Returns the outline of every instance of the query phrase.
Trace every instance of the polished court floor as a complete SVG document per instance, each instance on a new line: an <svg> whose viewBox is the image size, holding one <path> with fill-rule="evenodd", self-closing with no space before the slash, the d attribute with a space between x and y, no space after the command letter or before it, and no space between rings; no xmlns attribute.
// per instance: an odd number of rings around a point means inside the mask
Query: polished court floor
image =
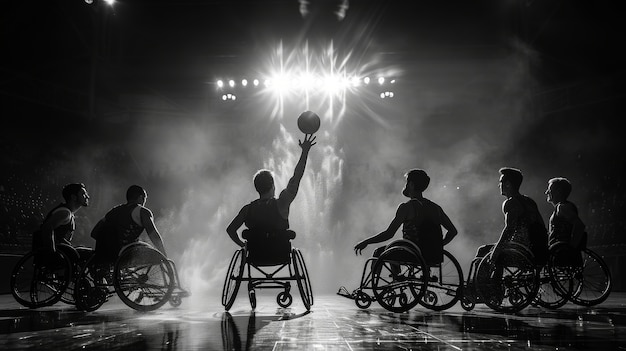
<svg viewBox="0 0 626 351"><path fill-rule="evenodd" d="M285 310L277 306L272 296L259 296L256 310L252 311L244 294L240 296L230 312L224 312L220 304L195 308L186 301L177 309L167 305L154 312L146 313L136 312L114 298L93 313L83 313L64 303L36 310L29 310L18 305L10 295L0 295L0 350L293 350L622 350L626 349L626 293L613 293L605 303L592 308L585 308L569 304L555 311L534 307L527 308L520 313L512 315L497 313L480 304L471 312L464 311L459 304L446 311L435 312L419 307L407 313L397 314L386 311L375 303L367 310L359 310L351 300L337 295L315 296L315 304L308 314L302 305L296 292L293 305Z"/></svg>

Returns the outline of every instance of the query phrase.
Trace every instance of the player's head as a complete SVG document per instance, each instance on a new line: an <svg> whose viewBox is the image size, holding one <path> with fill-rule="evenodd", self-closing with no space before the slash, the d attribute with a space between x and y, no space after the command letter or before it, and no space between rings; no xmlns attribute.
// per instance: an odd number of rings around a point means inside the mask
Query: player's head
<svg viewBox="0 0 626 351"><path fill-rule="evenodd" d="M82 183L71 183L64 186L62 190L62 196L66 203L68 203L73 200L77 202L79 206L87 206L89 197L85 185Z"/></svg>
<svg viewBox="0 0 626 351"><path fill-rule="evenodd" d="M141 186L137 185L132 185L127 189L126 196L127 202L131 203L137 203L143 205L145 204L147 198L147 194L146 192Z"/></svg>
<svg viewBox="0 0 626 351"><path fill-rule="evenodd" d="M409 191L409 186L413 186L413 191L417 193L421 193L426 190L430 182L430 178L424 170L420 169L413 169L405 174L406 182L405 188L403 190L403 195L410 196Z"/></svg>
<svg viewBox="0 0 626 351"><path fill-rule="evenodd" d="M522 182L523 178L522 172L518 169L509 167L504 167L499 169L499 173L501 174L499 182L500 188L502 195L510 195L518 192Z"/></svg>
<svg viewBox="0 0 626 351"><path fill-rule="evenodd" d="M572 188L571 184L567 178L561 177L556 177L548 180L548 187L545 193L547 197L548 202L555 203L561 202L566 200L569 196L571 192Z"/></svg>
<svg viewBox="0 0 626 351"><path fill-rule="evenodd" d="M254 185L257 192L261 195L266 194L274 189L274 179L270 170L263 169L256 172L253 179Z"/></svg>

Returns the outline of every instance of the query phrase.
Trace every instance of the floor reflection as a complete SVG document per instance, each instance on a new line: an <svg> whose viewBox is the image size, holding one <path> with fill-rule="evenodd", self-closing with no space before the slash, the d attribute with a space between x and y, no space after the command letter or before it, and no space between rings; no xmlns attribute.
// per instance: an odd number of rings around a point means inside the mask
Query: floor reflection
<svg viewBox="0 0 626 351"><path fill-rule="evenodd" d="M375 305L366 310L360 310L344 299L327 296L320 297L310 313L297 306L288 309L276 308L274 304L261 305L254 311L243 305L229 313L216 306L207 310L195 310L191 308L164 308L153 312L143 313L129 309L120 303L91 313L78 312L70 306L53 306L38 310L21 309L11 299L0 299L0 350L44 349L65 350L342 350L496 350L504 349L563 350L617 350L626 348L626 293L596 308L581 308L570 305L554 311L531 307L515 315L496 313L485 307L466 312L458 306L444 312L433 312L419 308L403 314L391 313Z"/></svg>

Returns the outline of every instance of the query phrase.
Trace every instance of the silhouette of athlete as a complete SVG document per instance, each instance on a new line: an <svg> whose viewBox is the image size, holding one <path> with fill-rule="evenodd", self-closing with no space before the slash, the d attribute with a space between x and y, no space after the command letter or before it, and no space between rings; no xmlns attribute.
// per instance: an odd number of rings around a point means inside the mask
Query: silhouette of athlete
<svg viewBox="0 0 626 351"><path fill-rule="evenodd" d="M89 196L85 185L81 183L72 183L64 186L62 190L62 195L65 202L58 205L49 211L38 231L33 234L33 250L42 249L52 252L56 252L58 243L64 243L71 246L72 237L75 230L75 214L81 207L85 207L89 205Z"/></svg>
<svg viewBox="0 0 626 351"><path fill-rule="evenodd" d="M545 193L547 196L547 201L554 206L553 212L549 219L549 245L551 246L557 243L566 243L572 247L579 250L584 248L586 239L585 225L580 218L578 212L576 205L568 200L570 194L572 189L572 185L568 179L561 177L557 177L549 180L547 189Z"/></svg>
<svg viewBox="0 0 626 351"><path fill-rule="evenodd" d="M359 255L370 244L383 242L392 238L402 224L403 238L415 243L421 251L423 257L428 264L441 263L443 256L443 246L447 245L458 233L456 228L448 216L440 206L430 200L423 197L423 193L430 183L430 177L422 169L412 169L406 175L406 185L401 193L410 199L399 205L395 216L386 230L378 234L363 240L356 244L354 248L356 254ZM387 246L377 248L374 252L374 256L378 256ZM441 227L447 230L444 238Z"/></svg>
<svg viewBox="0 0 626 351"><path fill-rule="evenodd" d="M141 234L145 230L148 236L157 250L167 257L161 236L155 224L152 211L145 206L147 198L147 192L141 187L137 185L133 185L128 188L126 195L127 203L118 205L111 209L96 225L93 229L91 235L96 241L95 253L101 262L114 262L122 248L126 245L138 241Z"/></svg>
<svg viewBox="0 0 626 351"><path fill-rule="evenodd" d="M519 244L529 249L534 255L535 263L542 265L546 263L548 251L547 231L542 217L534 200L527 196L520 194L519 190L523 179L522 172L518 169L508 167L504 167L499 170L500 174L499 183L500 193L507 198L502 205L502 209L505 224L498 241L495 245L488 245L483 246L483 250L493 246L492 260L496 262L507 242L511 241Z"/></svg>
<svg viewBox="0 0 626 351"><path fill-rule="evenodd" d="M231 239L239 246L244 247L245 243L240 238L238 231L245 223L248 231L243 235L265 236L267 238L277 235L287 235L296 236L293 232L289 231L289 221L288 221L290 206L297 194L300 182L303 176L310 148L315 144L316 137L311 134L305 134L304 140L298 143L301 148L301 155L287 186L280 194L278 198L275 198L275 187L273 175L269 170L264 169L257 171L253 180L255 188L259 195L259 198L244 206L230 223L226 230Z"/></svg>

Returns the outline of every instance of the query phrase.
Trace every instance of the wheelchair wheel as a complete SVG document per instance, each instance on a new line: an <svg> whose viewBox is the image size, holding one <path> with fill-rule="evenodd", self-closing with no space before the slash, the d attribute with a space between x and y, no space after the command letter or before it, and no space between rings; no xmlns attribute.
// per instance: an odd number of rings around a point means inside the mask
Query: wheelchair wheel
<svg viewBox="0 0 626 351"><path fill-rule="evenodd" d="M425 307L435 311L441 311L449 308L456 304L460 296L460 290L463 285L463 274L460 265L454 256L445 250L443 252L443 261L440 265L434 266L430 268L429 279L426 292L419 303Z"/></svg>
<svg viewBox="0 0 626 351"><path fill-rule="evenodd" d="M311 284L309 277L307 268L300 250L294 248L292 251L292 259L298 287L301 297L303 303L307 311L309 311L314 302L313 298L313 294Z"/></svg>
<svg viewBox="0 0 626 351"><path fill-rule="evenodd" d="M289 307L292 303L293 299L292 295L285 291L278 293L276 300L278 305L284 308L285 308Z"/></svg>
<svg viewBox="0 0 626 351"><path fill-rule="evenodd" d="M13 269L10 281L11 292L16 301L22 305L29 308L37 308L52 305L60 300L68 285L71 279L72 273L72 265L70 260L60 249L56 254L39 252L29 252L21 258Z"/></svg>
<svg viewBox="0 0 626 351"><path fill-rule="evenodd" d="M248 294L249 300L251 307L254 310L256 308L257 304L256 294L255 290L251 289L253 290L248 290Z"/></svg>
<svg viewBox="0 0 626 351"><path fill-rule="evenodd" d="M236 298L238 292L245 263L244 249L239 249L234 254L230 262L224 284L222 294L222 304L227 312L231 308Z"/></svg>
<svg viewBox="0 0 626 351"><path fill-rule="evenodd" d="M582 252L582 265L576 267L572 267L572 271L573 287L570 299L573 303L582 306L593 306L604 302L610 294L612 287L611 275L607 265L601 257L590 249L584 249Z"/></svg>
<svg viewBox="0 0 626 351"><path fill-rule="evenodd" d="M474 283L478 294L487 306L496 311L508 313L514 313L519 311L526 307L535 299L539 286L539 273L532 260L532 254L514 244L512 249L504 249L497 263L491 261L491 254L486 255L479 264L477 270Z"/></svg>
<svg viewBox="0 0 626 351"><path fill-rule="evenodd" d="M370 296L366 293L362 291L358 291L356 295L354 300L357 307L361 309L367 309L371 304L372 300Z"/></svg>
<svg viewBox="0 0 626 351"><path fill-rule="evenodd" d="M116 293L127 306L139 311L151 311L159 308L169 301L174 288L174 274L166 257L157 250L144 243L135 243L122 250L115 264L113 281Z"/></svg>
<svg viewBox="0 0 626 351"><path fill-rule="evenodd" d="M573 283L571 271L572 262L577 260L576 256L580 256L578 251L565 244L556 244L550 247L548 259L546 266L542 268L540 275L540 286L537 297L536 302L539 306L550 309L555 309L564 306L572 295Z"/></svg>
<svg viewBox="0 0 626 351"><path fill-rule="evenodd" d="M373 265L372 278L372 287L375 298L382 307L392 312L405 312L416 306L422 298L426 289L428 274L427 268L422 257L406 247L400 246L396 246L387 249L381 254Z"/></svg>
<svg viewBox="0 0 626 351"><path fill-rule="evenodd" d="M77 309L89 312L94 311L101 307L112 293L113 279L113 264L101 263L97 262L96 257L92 255L83 266L79 275L75 282L74 297Z"/></svg>
<svg viewBox="0 0 626 351"><path fill-rule="evenodd" d="M541 269L540 276L540 284L538 292L534 303L542 307L550 309L556 309L563 306L567 303L568 299L567 295L562 294L556 287L550 274L548 266L546 266Z"/></svg>
<svg viewBox="0 0 626 351"><path fill-rule="evenodd" d="M86 247L73 247L64 243L60 243L57 247L69 258L72 264L72 276L65 291L61 297L61 301L71 305L75 305L75 300L74 296L75 284L87 260L93 254L93 249Z"/></svg>

